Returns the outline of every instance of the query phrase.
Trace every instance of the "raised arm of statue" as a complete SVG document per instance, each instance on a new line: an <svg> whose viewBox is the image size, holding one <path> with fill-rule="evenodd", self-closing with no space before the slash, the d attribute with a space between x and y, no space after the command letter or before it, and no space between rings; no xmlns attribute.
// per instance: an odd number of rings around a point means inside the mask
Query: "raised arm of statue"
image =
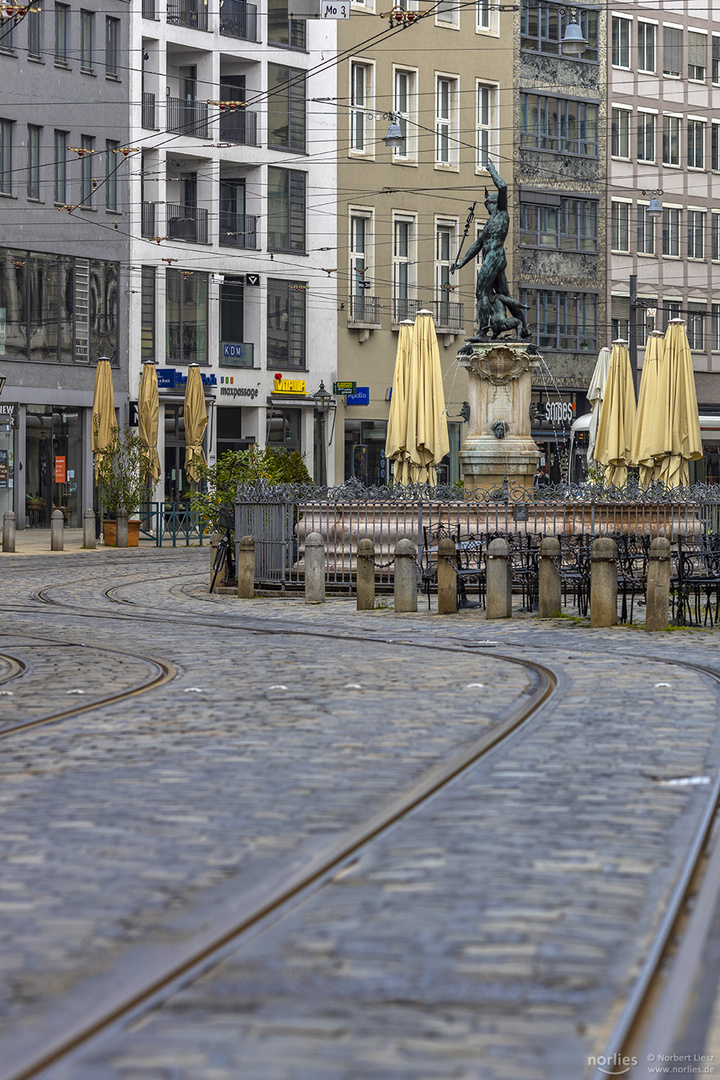
<svg viewBox="0 0 720 1080"><path fill-rule="evenodd" d="M449 269L450 274L461 268L478 257L483 247L484 238L482 232L472 244L464 256L458 261L452 264Z"/></svg>
<svg viewBox="0 0 720 1080"><path fill-rule="evenodd" d="M498 198L497 205L499 210L506 211L508 206L507 197L507 186L505 182L497 171L488 155L487 162L487 167L489 172L498 191Z"/></svg>

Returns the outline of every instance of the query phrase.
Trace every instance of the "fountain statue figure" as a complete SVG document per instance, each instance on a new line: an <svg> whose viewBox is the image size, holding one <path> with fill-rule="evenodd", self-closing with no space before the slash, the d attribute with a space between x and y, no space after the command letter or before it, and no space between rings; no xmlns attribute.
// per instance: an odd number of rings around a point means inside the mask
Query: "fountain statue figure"
<svg viewBox="0 0 720 1080"><path fill-rule="evenodd" d="M485 226L464 257L449 268L452 274L482 253L482 263L477 275L476 287L477 309L476 314L477 336L469 340L480 342L497 339L508 332L515 331L518 338L530 338L523 305L517 300L510 296L506 273L507 261L504 244L509 231L509 216L507 206L507 186L488 157L487 167L497 190L489 193L485 188L485 206L489 215Z"/></svg>

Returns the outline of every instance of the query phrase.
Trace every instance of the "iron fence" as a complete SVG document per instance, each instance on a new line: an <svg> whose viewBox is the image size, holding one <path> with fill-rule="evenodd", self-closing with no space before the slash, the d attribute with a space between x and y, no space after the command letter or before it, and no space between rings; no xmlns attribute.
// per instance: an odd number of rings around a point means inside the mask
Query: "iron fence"
<svg viewBox="0 0 720 1080"><path fill-rule="evenodd" d="M165 502L144 502L140 508L140 537L154 541L158 548L165 542L175 547L179 544L186 546L203 544L204 526L197 511L193 511L186 504Z"/></svg>
<svg viewBox="0 0 720 1080"><path fill-rule="evenodd" d="M418 565L423 563L424 547L432 545L440 532L454 536L460 542L492 534L521 538L585 536L590 540L607 535L620 535L693 539L720 532L720 487L697 485L691 488L664 490L660 485L644 491L630 486L622 491L561 486L541 491L511 488L507 484L491 492L463 492L451 487L365 488L354 480L337 488L322 489L312 486L253 485L240 487L235 509L236 544L244 534L255 537L257 582L283 588L303 582L305 542L308 533L320 532L326 543L326 581L328 586L349 587L355 579L357 542L365 536L374 540L377 581L383 585L392 582L394 550L398 540L406 536L418 546Z"/></svg>

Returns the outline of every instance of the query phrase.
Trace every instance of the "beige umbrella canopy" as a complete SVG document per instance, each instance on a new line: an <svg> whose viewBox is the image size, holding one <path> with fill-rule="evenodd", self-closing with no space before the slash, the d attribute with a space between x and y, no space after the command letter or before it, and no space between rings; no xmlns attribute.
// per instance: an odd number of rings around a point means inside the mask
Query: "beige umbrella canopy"
<svg viewBox="0 0 720 1080"><path fill-rule="evenodd" d="M588 459L594 458L594 450L603 396L611 359L611 349L603 346L599 352L598 357L588 389L587 398L592 408L589 430Z"/></svg>
<svg viewBox="0 0 720 1080"><path fill-rule="evenodd" d="M407 397L411 346L412 342L412 323L409 319L400 325L394 371L386 440L386 457L395 462L394 479L395 484L406 485L409 481L409 456L407 448Z"/></svg>
<svg viewBox="0 0 720 1080"><path fill-rule="evenodd" d="M144 364L140 385L138 403L138 433L146 452L146 457L143 470L146 478L154 484L159 480L161 473L161 467L157 447L159 419L159 399L156 368L154 363L149 361Z"/></svg>
<svg viewBox="0 0 720 1080"><path fill-rule="evenodd" d="M449 441L438 344L431 312L420 311L416 318L412 334L411 360L407 402L408 427L407 432L407 447L410 457L411 479L416 472L418 481L435 486L437 479L436 467L449 451Z"/></svg>
<svg viewBox="0 0 720 1080"><path fill-rule="evenodd" d="M204 436L207 425L207 412L201 375L199 365L189 365L184 402L184 412L186 447L185 470L190 479L196 482L201 478L197 468L198 461L206 462L202 446Z"/></svg>
<svg viewBox="0 0 720 1080"><path fill-rule="evenodd" d="M627 480L627 469L632 460L632 446L635 422L635 395L627 345L624 341L613 342L610 365L601 408L594 452L595 460L605 467L605 480L609 486L623 487Z"/></svg>
<svg viewBox="0 0 720 1080"><path fill-rule="evenodd" d="M660 369L663 361L664 345L664 335L659 331L652 331L647 341L639 391L637 415L632 451L632 461L639 466L639 481L642 488L651 485L655 466L654 445L654 433L657 426L658 412L658 403L657 399Z"/></svg>
<svg viewBox="0 0 720 1080"><path fill-rule="evenodd" d="M113 440L113 430L117 425L114 402L111 362L105 358L100 358L97 363L94 387L94 393L92 411L92 424L91 447L94 457L94 466L96 480L98 475L103 453L107 451Z"/></svg>
<svg viewBox="0 0 720 1080"><path fill-rule="evenodd" d="M683 319L670 320L665 336L663 361L659 373L657 399L657 428L654 442L657 449L654 478L660 480L668 487L686 486L689 482L689 461L702 459L702 443L691 353Z"/></svg>

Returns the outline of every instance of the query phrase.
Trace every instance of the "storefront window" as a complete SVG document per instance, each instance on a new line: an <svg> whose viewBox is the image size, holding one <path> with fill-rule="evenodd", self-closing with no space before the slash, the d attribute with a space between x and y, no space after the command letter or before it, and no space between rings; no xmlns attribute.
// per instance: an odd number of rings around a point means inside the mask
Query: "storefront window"
<svg viewBox="0 0 720 1080"><path fill-rule="evenodd" d="M196 363L206 365L208 361L207 344L208 297L208 274L167 269L166 274L166 358L169 363L184 364Z"/></svg>
<svg viewBox="0 0 720 1080"><path fill-rule="evenodd" d="M14 510L14 417L18 406L11 407L12 413L0 414L0 519L5 512Z"/></svg>
<svg viewBox="0 0 720 1080"><path fill-rule="evenodd" d="M81 494L82 430L81 409L58 406L28 405L26 416L26 445L25 460L26 516L30 527L49 527L53 510L62 510L67 526L80 527L82 523Z"/></svg>
<svg viewBox="0 0 720 1080"><path fill-rule="evenodd" d="M345 424L345 479L355 478L367 486L379 486L388 483L388 465L385 455L385 447L387 431L387 422L383 420L371 421L347 420Z"/></svg>
<svg viewBox="0 0 720 1080"><path fill-rule="evenodd" d="M289 450L301 451L301 409L280 409L273 407L268 414L266 443L270 446L276 447L281 446Z"/></svg>

